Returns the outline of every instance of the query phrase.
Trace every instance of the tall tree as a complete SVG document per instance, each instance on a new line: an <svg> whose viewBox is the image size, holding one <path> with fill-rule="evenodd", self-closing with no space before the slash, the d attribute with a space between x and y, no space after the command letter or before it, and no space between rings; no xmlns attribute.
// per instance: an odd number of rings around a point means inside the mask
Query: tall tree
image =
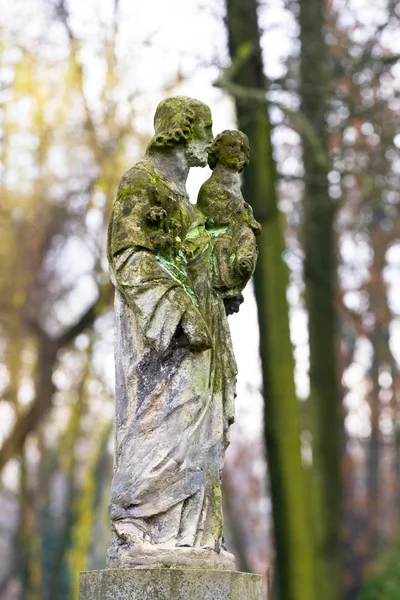
<svg viewBox="0 0 400 600"><path fill-rule="evenodd" d="M331 69L323 31L324 21L325 0L299 0L300 48L300 81L299 90L302 114L313 126L314 135L318 141L317 146L302 132L304 176L304 211L303 240L305 256L304 273L308 319L310 358L310 397L313 416L312 420L314 473L316 484L314 488L314 519L313 528L319 564L317 581L319 594L328 600L337 600L342 597L343 585L341 534L341 475L340 470L342 447L342 408L340 398L335 351L336 339L335 293L337 272L336 255L335 217L337 205L329 195L328 175L331 165L327 158L329 137L326 118L331 91Z"/></svg>
<svg viewBox="0 0 400 600"><path fill-rule="evenodd" d="M258 25L256 0L227 0L227 20L230 54L232 62L233 83L244 92L236 96L237 119L239 128L248 135L252 151L251 162L244 176L243 194L253 205L256 217L263 225L263 232L259 239L259 258L255 278L255 291L258 309L265 409L265 438L271 487L276 555L275 577L279 600L310 600L314 598L313 561L308 527L304 472L302 466L300 448L300 418L294 380L294 362L289 327L289 314L286 293L288 282L288 270L283 258L285 246L282 216L279 211L276 189L276 171L271 142L271 125L265 98L267 83L264 73Z"/></svg>

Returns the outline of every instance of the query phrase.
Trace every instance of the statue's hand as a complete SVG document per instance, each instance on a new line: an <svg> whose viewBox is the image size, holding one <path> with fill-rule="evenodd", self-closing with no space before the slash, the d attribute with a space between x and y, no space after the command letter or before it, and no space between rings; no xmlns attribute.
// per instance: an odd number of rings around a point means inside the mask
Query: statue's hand
<svg viewBox="0 0 400 600"><path fill-rule="evenodd" d="M211 348L212 344L211 337L207 325L199 312L194 307L187 310L182 317L181 324L183 330L188 340L188 346L195 351L203 351Z"/></svg>

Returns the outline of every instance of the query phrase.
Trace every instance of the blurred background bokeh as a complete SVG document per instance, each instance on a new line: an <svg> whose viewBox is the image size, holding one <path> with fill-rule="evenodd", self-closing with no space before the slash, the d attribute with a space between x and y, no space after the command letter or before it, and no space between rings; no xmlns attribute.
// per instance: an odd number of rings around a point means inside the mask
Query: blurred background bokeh
<svg viewBox="0 0 400 600"><path fill-rule="evenodd" d="M141 157L152 134L152 119L157 102L170 95L187 94L211 105L215 133L235 126L251 138L251 164L244 174L243 192L263 226L257 270L239 314L229 318L239 367L237 413L224 473L225 537L240 570L263 574L273 600L400 600L400 3L392 0L135 0L0 0L0 600L77 600L79 571L104 568L109 535L107 508L113 461L113 297L105 254L107 222L120 176ZM187 185L193 203L209 168L192 170Z"/></svg>

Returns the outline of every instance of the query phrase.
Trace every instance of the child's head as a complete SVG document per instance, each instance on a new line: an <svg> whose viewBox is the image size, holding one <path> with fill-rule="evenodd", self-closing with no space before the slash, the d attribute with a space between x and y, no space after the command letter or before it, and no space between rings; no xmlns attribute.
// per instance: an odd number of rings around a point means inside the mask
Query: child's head
<svg viewBox="0 0 400 600"><path fill-rule="evenodd" d="M218 163L232 170L240 173L249 163L249 157L250 151L248 138L245 134L237 130L226 130L216 136L209 151L208 158L208 164L212 170Z"/></svg>

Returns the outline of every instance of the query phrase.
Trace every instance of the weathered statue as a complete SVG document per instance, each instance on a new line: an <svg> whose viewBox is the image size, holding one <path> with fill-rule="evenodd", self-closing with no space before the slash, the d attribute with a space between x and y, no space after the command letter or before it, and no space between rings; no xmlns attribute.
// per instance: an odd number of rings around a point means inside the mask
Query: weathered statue
<svg viewBox="0 0 400 600"><path fill-rule="evenodd" d="M210 109L198 100L176 96L161 102L155 114L155 135L149 145L144 159L128 171L121 180L109 227L108 252L112 280L115 286L116 338L116 447L110 509L113 539L108 552L108 567L203 566L234 569L234 558L222 548L221 474L229 427L234 419L236 368L226 316L254 269L257 254L254 238L260 227L240 194L238 174L248 161L248 139L238 132L225 132L216 138L210 155L214 173L201 189L197 208L190 204L185 185L190 166L206 166L212 141L212 123ZM231 137L237 145L228 149Z"/></svg>

